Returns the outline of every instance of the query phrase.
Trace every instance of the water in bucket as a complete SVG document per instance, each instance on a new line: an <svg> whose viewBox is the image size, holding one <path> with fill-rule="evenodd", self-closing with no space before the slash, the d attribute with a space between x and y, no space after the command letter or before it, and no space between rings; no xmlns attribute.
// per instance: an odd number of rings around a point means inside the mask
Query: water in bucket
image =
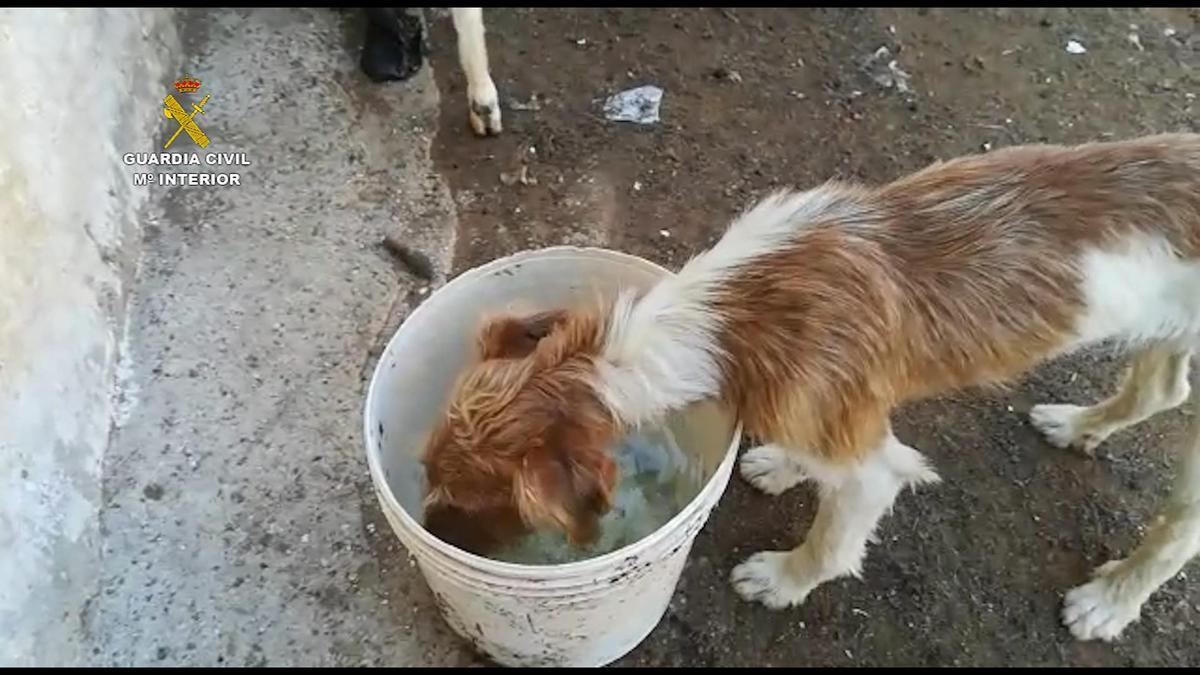
<svg viewBox="0 0 1200 675"><path fill-rule="evenodd" d="M569 563L599 556L633 543L647 536L665 524L695 498L704 485L705 473L696 461L681 450L669 425L645 427L628 435L616 443L610 451L618 463L620 478L611 509L600 521L600 532L593 544L585 548L577 548L570 545L563 534L557 531L539 531L526 536L516 543L491 555L496 560L529 565Z"/></svg>

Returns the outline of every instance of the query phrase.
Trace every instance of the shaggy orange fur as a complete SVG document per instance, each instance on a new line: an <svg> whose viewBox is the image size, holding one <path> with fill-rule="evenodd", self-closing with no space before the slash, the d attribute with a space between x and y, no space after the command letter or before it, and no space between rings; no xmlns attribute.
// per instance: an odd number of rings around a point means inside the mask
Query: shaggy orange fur
<svg viewBox="0 0 1200 675"><path fill-rule="evenodd" d="M483 554L525 533L529 527L548 526L563 529L573 542L586 543L595 537L598 518L606 511L617 479L615 462L605 451L606 440L614 436L615 421L585 381L599 343L599 325L594 316L573 316L559 310L523 318L502 316L485 322L479 332L476 363L459 378L445 417L432 433L425 459L429 491L425 499L427 528L436 535L467 550ZM520 424L513 424L510 415L520 419Z"/></svg>

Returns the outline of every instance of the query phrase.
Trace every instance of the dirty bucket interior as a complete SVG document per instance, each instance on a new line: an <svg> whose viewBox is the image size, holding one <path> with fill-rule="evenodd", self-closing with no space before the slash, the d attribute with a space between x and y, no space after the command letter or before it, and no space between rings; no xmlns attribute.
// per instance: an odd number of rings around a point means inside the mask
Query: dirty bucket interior
<svg viewBox="0 0 1200 675"><path fill-rule="evenodd" d="M563 306L593 297L595 293L613 294L624 288L646 288L661 278L666 272L646 261L601 250L563 247L514 256L506 263L485 271L479 279L449 284L411 313L380 359L368 414L378 465L395 500L417 524L423 524L424 469L420 459L428 433L442 411L455 379L471 355L479 322L485 314L508 310L528 313ZM727 409L712 402L701 402L666 420L679 448L687 455L691 470L701 474L697 491L703 488L729 453L737 422Z"/></svg>

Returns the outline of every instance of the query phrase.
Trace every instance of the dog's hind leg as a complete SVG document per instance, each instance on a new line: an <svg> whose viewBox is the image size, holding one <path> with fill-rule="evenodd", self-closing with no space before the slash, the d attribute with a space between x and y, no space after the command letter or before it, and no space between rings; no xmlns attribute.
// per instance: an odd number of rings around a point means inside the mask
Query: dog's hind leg
<svg viewBox="0 0 1200 675"><path fill-rule="evenodd" d="M1114 432L1145 420L1158 413L1177 407L1187 400L1190 390L1188 379L1191 350L1172 344L1159 344L1144 349L1133 358L1118 392L1103 402L1087 407L1063 404L1047 404L1034 406L1030 413L1030 420L1045 436L1050 443L1062 448L1073 447L1089 454Z"/></svg>
<svg viewBox="0 0 1200 675"><path fill-rule="evenodd" d="M502 132L501 111L497 90L490 75L482 8L456 8L451 10L453 24L456 32L460 64L467 80L468 110L470 123L475 133L480 136L497 135Z"/></svg>
<svg viewBox="0 0 1200 675"><path fill-rule="evenodd" d="M793 455L798 465L777 465L772 473L776 476L791 476L793 471L813 479L820 485L820 502L817 514L803 544L791 551L766 551L755 554L733 570L731 579L736 590L744 599L761 601L769 607L778 608L801 604L812 590L822 583L846 575L859 576L866 548L880 519L891 509L897 495L906 486L936 482L938 478L919 452L896 439L888 429L876 448L863 458L847 465L831 465L804 455ZM775 459L775 450L760 452ZM743 459L743 476L748 471Z"/></svg>
<svg viewBox="0 0 1200 675"><path fill-rule="evenodd" d="M1193 416L1183 454L1179 459L1172 491L1140 546L1128 557L1106 563L1095 570L1091 581L1073 589L1066 596L1063 611L1063 621L1073 635L1080 640L1099 639L1109 641L1116 639L1125 627L1138 619L1143 604L1160 586L1173 577L1200 551L1200 396L1193 399Z"/></svg>

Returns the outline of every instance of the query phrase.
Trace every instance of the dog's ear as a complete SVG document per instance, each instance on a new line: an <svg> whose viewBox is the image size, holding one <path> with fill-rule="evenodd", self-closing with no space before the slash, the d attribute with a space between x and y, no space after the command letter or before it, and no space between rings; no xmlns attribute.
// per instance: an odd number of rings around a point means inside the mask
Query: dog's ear
<svg viewBox="0 0 1200 675"><path fill-rule="evenodd" d="M517 505L524 520L534 527L545 526L556 527L564 531L572 545L590 544L599 533L599 519L611 506L612 494L617 484L618 470L615 461L601 448L578 447L567 449L560 447L540 447L532 450L526 455L522 469L516 476L515 494Z"/></svg>
<svg viewBox="0 0 1200 675"><path fill-rule="evenodd" d="M501 316L485 321L478 338L478 348L481 359L497 359L524 358L536 349L538 342L550 334L556 326L566 320L568 313L564 310L552 310L522 317L509 315Z"/></svg>

